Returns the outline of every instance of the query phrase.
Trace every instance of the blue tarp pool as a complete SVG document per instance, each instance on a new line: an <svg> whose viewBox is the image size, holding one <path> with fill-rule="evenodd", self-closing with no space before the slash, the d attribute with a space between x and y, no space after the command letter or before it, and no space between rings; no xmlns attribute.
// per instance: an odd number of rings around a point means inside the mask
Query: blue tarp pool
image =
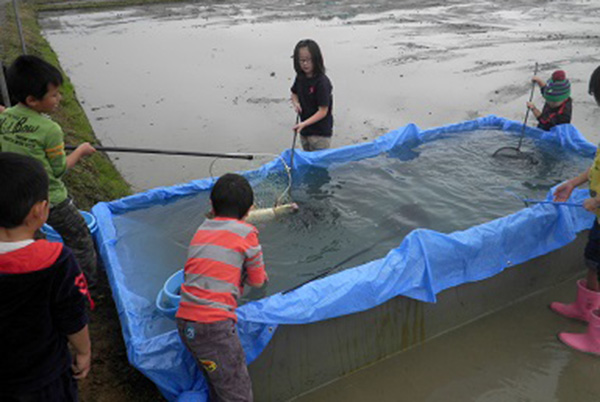
<svg viewBox="0 0 600 402"><path fill-rule="evenodd" d="M238 309L238 329L249 362L253 361L265 347L281 324L301 325L370 309L400 295L427 302L435 302L438 293L448 288L494 276L508 267L519 264L557 249L573 241L577 233L590 227L595 217L581 208L558 207L550 204L540 204L465 230L445 234L426 229L417 229L409 233L398 247L391 250L383 257L310 283L286 294L280 293L245 304ZM169 401L191 397L190 391L204 392L204 379L180 341L171 323L159 314L153 306L156 293L155 281L165 281L144 273L144 267L160 258L160 250L132 250L127 247L125 232L140 223L131 217L140 211L172 205L192 196L207 196L212 186L211 178L175 186L158 188L115 201L97 204L93 209L98 225L97 242L108 276L119 315L130 362L153 381ZM409 125L390 132L371 142L313 153L297 151L293 168L309 165L323 168L410 148L450 135L458 135L476 130L501 130L516 139L522 128L522 124L493 116L427 130ZM591 162L596 150L572 125L561 125L548 132L532 128L525 130L528 136L574 152ZM248 174L258 177L283 168L281 161L277 159ZM572 202L579 203L589 194L586 190L577 190L572 197ZM289 161L289 149L281 155ZM181 244L164 247L186 247Z"/></svg>

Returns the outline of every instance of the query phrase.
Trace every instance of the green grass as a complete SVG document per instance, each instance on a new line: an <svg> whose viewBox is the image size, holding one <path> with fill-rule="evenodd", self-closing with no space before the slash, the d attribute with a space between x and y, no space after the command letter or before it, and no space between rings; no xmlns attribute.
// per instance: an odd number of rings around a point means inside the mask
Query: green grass
<svg viewBox="0 0 600 402"><path fill-rule="evenodd" d="M55 53L42 35L37 19L37 5L33 1L20 1L20 12L27 50L28 54L37 55L59 68L63 74L64 83L61 89L63 98L60 109L52 117L64 129L66 143L75 145L84 142L97 143L93 130L82 108L77 99L75 89L69 78L62 69ZM80 209L90 209L96 202L112 200L131 194L131 188L105 154L97 153L83 160L67 173L64 179L69 191ZM9 64L21 54L21 45L15 20L12 3L6 5L7 22L0 24L0 41L3 51L0 57L5 64Z"/></svg>
<svg viewBox="0 0 600 402"><path fill-rule="evenodd" d="M153 4L166 3L175 3L182 2L182 0L119 0L91 1L84 0L72 1L62 1L58 2L55 0L37 0L37 7L39 11L60 11L82 9L95 9L114 8L132 6Z"/></svg>

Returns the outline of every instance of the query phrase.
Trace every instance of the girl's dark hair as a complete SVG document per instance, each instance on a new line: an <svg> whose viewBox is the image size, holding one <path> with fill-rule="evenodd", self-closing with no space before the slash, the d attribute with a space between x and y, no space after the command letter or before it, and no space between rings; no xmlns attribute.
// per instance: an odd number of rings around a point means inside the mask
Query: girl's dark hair
<svg viewBox="0 0 600 402"><path fill-rule="evenodd" d="M219 178L212 189L210 197L214 211L216 216L228 217L240 219L245 216L254 202L254 196L253 191L247 179L238 174L228 173Z"/></svg>
<svg viewBox="0 0 600 402"><path fill-rule="evenodd" d="M314 76L324 75L326 71L322 54L318 45L316 42L310 39L306 39L298 42L295 47L293 56L294 64L294 69L298 75L305 75L300 66L299 55L299 49L306 47L311 55L313 66L314 72Z"/></svg>
<svg viewBox="0 0 600 402"><path fill-rule="evenodd" d="M595 69L595 70L592 74L590 79L589 86L589 94L593 96L598 104L600 105L600 66Z"/></svg>
<svg viewBox="0 0 600 402"><path fill-rule="evenodd" d="M0 152L0 203L0 227L10 229L21 226L34 205L42 201L48 200L49 183L47 174L42 164L38 161L31 157L9 152Z"/></svg>
<svg viewBox="0 0 600 402"><path fill-rule="evenodd" d="M57 87L63 84L63 79L59 69L38 57L30 55L21 55L10 66L7 71L6 77L8 88L11 98L18 102L25 103L28 96L32 96L36 99L41 100L48 91L48 86L51 84Z"/></svg>

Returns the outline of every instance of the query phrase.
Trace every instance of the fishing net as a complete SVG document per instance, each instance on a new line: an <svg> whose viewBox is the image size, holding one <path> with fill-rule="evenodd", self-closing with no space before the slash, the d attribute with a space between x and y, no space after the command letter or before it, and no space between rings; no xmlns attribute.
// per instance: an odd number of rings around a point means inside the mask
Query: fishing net
<svg viewBox="0 0 600 402"><path fill-rule="evenodd" d="M500 148L493 153L493 157L497 157L515 160L520 160L525 161L532 164L536 164L539 162L533 157L532 153L528 152L521 151L521 147L523 139L525 136L525 131L530 110L531 109L527 108L523 124L521 135L517 147L511 147L509 146ZM535 81L532 80L531 91L530 90L529 102L532 102L535 86ZM536 77L538 70L538 64L536 61L533 76Z"/></svg>
<svg viewBox="0 0 600 402"><path fill-rule="evenodd" d="M283 165L283 169L269 172L266 177L261 175L246 175L254 192L254 205L258 208L269 208L274 206L292 202L291 194L292 180L291 170L289 166L289 161L284 160L280 155L264 153L253 154L254 158L251 163L246 163L245 169L263 165L274 158L279 158ZM220 158L215 158L209 168L210 177L215 181L224 174L232 171L232 165L229 160L227 162Z"/></svg>
<svg viewBox="0 0 600 402"><path fill-rule="evenodd" d="M521 160L533 164L537 164L538 162L531 152L521 151L520 147L514 147L506 146L508 147L503 147L499 149L494 152L493 157L510 159L513 160Z"/></svg>

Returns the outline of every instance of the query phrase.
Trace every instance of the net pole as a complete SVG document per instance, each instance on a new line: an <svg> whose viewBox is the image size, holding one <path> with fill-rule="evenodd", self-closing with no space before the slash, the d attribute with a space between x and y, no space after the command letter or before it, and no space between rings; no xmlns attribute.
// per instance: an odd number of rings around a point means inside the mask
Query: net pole
<svg viewBox="0 0 600 402"><path fill-rule="evenodd" d="M93 146L97 151L108 152L138 153L143 154L173 155L180 156L208 157L219 158L254 160L254 155L250 154L224 153L216 153L200 152L188 151L166 150L158 149L138 148L116 147ZM65 150L73 150L77 147L73 145L65 145Z"/></svg>
<svg viewBox="0 0 600 402"><path fill-rule="evenodd" d="M13 4L16 22L20 39L22 50L22 54L26 56L27 52L24 35L23 32L21 20L19 11L18 0L13 0Z"/></svg>
<svg viewBox="0 0 600 402"><path fill-rule="evenodd" d="M11 103L5 76L4 71L4 69L2 61L0 61L0 93L2 96L2 100L3 98L6 108L11 107ZM2 50L0 47L0 51Z"/></svg>
<svg viewBox="0 0 600 402"><path fill-rule="evenodd" d="M290 161L290 168L293 169L293 158L294 160L295 147L298 133L297 130L294 130L293 142L292 143ZM299 124L300 120L300 116L298 113L296 116L296 125Z"/></svg>
<svg viewBox="0 0 600 402"><path fill-rule="evenodd" d="M519 152L522 144L523 139L525 135L525 131L529 114L530 113L530 109L531 108L527 107L526 113L522 129L522 133L517 147L517 151ZM529 102L531 102L533 98L535 87L535 82L532 82L531 90L530 93ZM538 68L538 64L536 61L534 71L534 76L538 75L537 74Z"/></svg>

